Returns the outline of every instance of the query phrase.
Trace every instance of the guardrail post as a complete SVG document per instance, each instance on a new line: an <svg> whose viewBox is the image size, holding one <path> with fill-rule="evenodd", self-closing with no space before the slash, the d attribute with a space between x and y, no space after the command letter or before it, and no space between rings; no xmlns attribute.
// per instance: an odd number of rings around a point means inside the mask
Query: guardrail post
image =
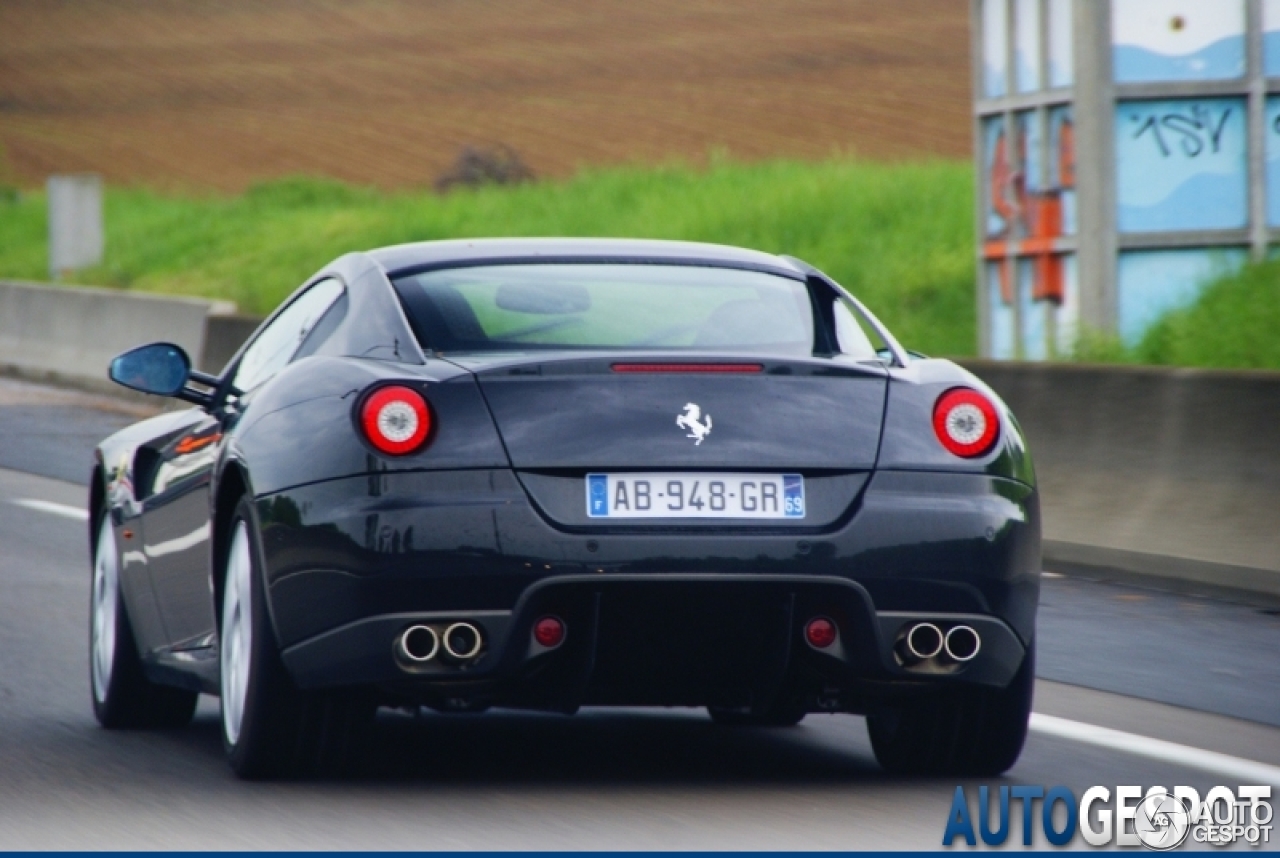
<svg viewBox="0 0 1280 858"><path fill-rule="evenodd" d="M103 203L101 177L92 174L50 176L47 182L47 194L49 245L49 271L52 279L59 280L76 270L101 264L104 252Z"/></svg>

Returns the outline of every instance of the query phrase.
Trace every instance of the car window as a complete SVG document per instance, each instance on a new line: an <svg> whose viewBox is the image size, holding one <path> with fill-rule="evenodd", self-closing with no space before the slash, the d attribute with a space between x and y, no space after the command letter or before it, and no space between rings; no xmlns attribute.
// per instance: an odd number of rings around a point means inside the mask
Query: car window
<svg viewBox="0 0 1280 858"><path fill-rule="evenodd" d="M854 310L842 299L837 297L834 303L833 311L837 343L840 352L858 359L873 359L877 357L877 350L859 322Z"/></svg>
<svg viewBox="0 0 1280 858"><path fill-rule="evenodd" d="M396 286L423 347L439 352L521 350L544 348L626 348L681 351L753 351L792 355L811 355L814 348L814 318L808 290L803 282L765 272L704 266L661 264L552 263L520 265L493 265L437 270L396 279Z"/></svg>
<svg viewBox="0 0 1280 858"><path fill-rule="evenodd" d="M333 278L318 282L300 295L265 328L260 332L245 352L237 368L232 383L240 392L247 392L261 385L287 365L308 335L328 310L344 293L342 284Z"/></svg>
<svg viewBox="0 0 1280 858"><path fill-rule="evenodd" d="M312 327L310 332L306 334L303 342L289 362L293 362L317 353L337 329L345 317L349 303L348 294L344 291L338 298Z"/></svg>

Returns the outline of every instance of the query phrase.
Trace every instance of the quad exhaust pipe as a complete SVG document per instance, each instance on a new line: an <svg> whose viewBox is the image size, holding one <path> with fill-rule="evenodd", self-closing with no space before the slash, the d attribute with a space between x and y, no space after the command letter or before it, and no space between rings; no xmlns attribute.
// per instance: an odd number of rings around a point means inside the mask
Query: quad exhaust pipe
<svg viewBox="0 0 1280 858"><path fill-rule="evenodd" d="M440 648L440 642L439 637L435 630L425 625L414 625L404 631L395 640L395 653L403 662L415 665L425 664L435 658Z"/></svg>
<svg viewBox="0 0 1280 858"><path fill-rule="evenodd" d="M940 657L944 660L955 663L965 663L977 656L981 646L981 639L977 631L968 625L955 625L945 632L933 623L923 622L910 625L898 648L899 654L907 664L914 664Z"/></svg>
<svg viewBox="0 0 1280 858"><path fill-rule="evenodd" d="M443 634L443 646L448 656L457 661L465 661L473 658L478 655L483 645L483 639L481 633L477 627L467 622L456 622L449 626Z"/></svg>
<svg viewBox="0 0 1280 858"><path fill-rule="evenodd" d="M948 657L955 662L962 663L970 661L978 654L981 644L980 637L976 630L966 625L957 625L949 630L946 634L944 642L944 649Z"/></svg>
<svg viewBox="0 0 1280 858"><path fill-rule="evenodd" d="M915 624L908 630L905 641L908 654L916 661L923 661L935 657L942 651L944 644L944 635L936 625L927 622Z"/></svg>
<svg viewBox="0 0 1280 858"><path fill-rule="evenodd" d="M441 631L426 624L416 624L399 633L394 639L393 648L396 659L403 669L410 670L420 668L437 659L457 664L466 664L479 656L484 646L483 632L474 624L464 621L451 623Z"/></svg>

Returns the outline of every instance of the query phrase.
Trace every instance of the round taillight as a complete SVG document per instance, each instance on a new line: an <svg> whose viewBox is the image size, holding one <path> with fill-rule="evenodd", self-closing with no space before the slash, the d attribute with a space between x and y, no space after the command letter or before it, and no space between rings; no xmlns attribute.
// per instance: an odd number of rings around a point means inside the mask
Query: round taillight
<svg viewBox="0 0 1280 858"><path fill-rule="evenodd" d="M361 424L366 437L371 444L381 452L390 455L405 455L416 451L424 444L433 425L430 410L424 397L417 391L405 386L393 385L379 388L367 397L361 409Z"/></svg>
<svg viewBox="0 0 1280 858"><path fill-rule="evenodd" d="M565 638L565 626L562 620L553 616L547 616L536 621L533 628L533 635L536 642L543 647L552 648L558 646Z"/></svg>
<svg viewBox="0 0 1280 858"><path fill-rule="evenodd" d="M817 649L825 649L835 643L837 636L837 629L833 622L828 619L819 617L809 621L805 628L805 633L808 643Z"/></svg>
<svg viewBox="0 0 1280 858"><path fill-rule="evenodd" d="M999 419L994 405L987 397L975 390L967 388L953 388L942 395L935 404L933 415L934 430L939 440L948 451L959 457L972 458L984 455L991 450L999 434Z"/></svg>

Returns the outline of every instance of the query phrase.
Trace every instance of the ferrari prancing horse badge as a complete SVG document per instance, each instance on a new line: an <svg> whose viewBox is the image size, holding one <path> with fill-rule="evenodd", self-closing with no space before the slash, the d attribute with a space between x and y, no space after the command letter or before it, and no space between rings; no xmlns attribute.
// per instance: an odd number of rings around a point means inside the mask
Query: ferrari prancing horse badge
<svg viewBox="0 0 1280 858"><path fill-rule="evenodd" d="M688 431L687 437L696 439L695 446L700 445L705 438L709 435L712 429L712 418L708 413L705 417L705 422L698 422L702 414L700 407L694 403L687 403L684 407L684 412L676 418L676 425Z"/></svg>

